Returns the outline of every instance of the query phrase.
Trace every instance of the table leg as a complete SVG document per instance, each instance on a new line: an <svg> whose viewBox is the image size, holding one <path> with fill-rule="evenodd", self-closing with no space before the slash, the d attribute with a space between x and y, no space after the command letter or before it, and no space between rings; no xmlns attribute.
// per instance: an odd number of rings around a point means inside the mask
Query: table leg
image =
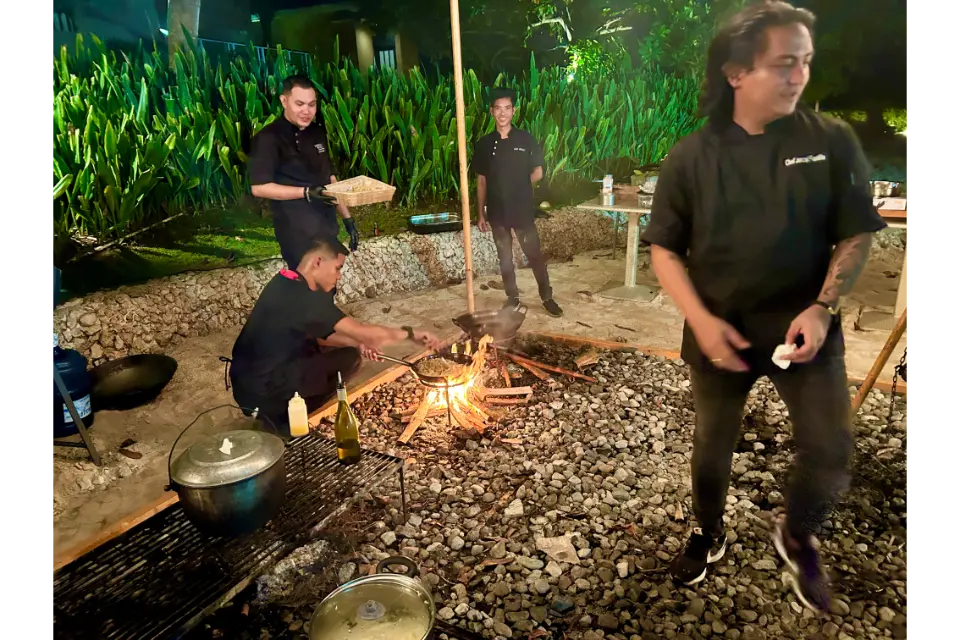
<svg viewBox="0 0 960 640"><path fill-rule="evenodd" d="M628 287L632 287L636 286L637 274L637 268L639 245L639 214L635 213L627 213L628 221L625 276L624 285Z"/></svg>
<svg viewBox="0 0 960 640"><path fill-rule="evenodd" d="M895 307L895 312L894 317L899 318L902 314L906 306L907 284L907 252L905 250L899 283Z"/></svg>
<svg viewBox="0 0 960 640"><path fill-rule="evenodd" d="M640 236L639 213L628 213L627 245L626 250L626 263L624 279L624 283L602 291L600 295L606 298L645 302L651 302L659 294L659 287L653 287L637 284L637 270Z"/></svg>
<svg viewBox="0 0 960 640"><path fill-rule="evenodd" d="M613 232L614 230L613 239L613 249L611 257L615 259L618 245L619 219L620 212L607 212L613 214Z"/></svg>

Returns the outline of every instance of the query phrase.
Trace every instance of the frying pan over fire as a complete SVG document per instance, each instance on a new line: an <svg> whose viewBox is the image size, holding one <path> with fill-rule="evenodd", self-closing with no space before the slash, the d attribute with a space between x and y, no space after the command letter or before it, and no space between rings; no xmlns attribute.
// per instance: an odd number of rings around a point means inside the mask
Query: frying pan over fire
<svg viewBox="0 0 960 640"><path fill-rule="evenodd" d="M410 362L405 360L384 355L380 356L382 360L404 365L410 367L412 371L419 381L426 386L433 387L444 388L450 386L450 381L457 376L445 376L429 375L422 373L425 364L438 359L442 359L460 364L465 368L470 366L473 361L471 357L463 354L444 353L440 354L429 355L419 359L415 362Z"/></svg>

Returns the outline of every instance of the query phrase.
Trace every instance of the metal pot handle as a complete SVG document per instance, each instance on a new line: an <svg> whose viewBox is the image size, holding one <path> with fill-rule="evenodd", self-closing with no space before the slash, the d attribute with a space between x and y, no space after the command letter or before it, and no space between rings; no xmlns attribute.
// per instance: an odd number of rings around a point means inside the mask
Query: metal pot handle
<svg viewBox="0 0 960 640"><path fill-rule="evenodd" d="M168 455L168 484L165 488L165 491L170 491L176 486L172 478L172 457L176 447L183 435L201 419L206 414L219 409L226 408L233 408L248 412L252 414L265 419L273 430L279 436L277 428L269 417L264 414L261 416L256 408L252 409L228 403L217 406L203 411L185 428L180 433L175 440Z"/></svg>
<svg viewBox="0 0 960 640"><path fill-rule="evenodd" d="M417 578L419 575L419 567L410 559L403 556L392 556L378 562L376 569L376 573L382 573L402 575L412 578ZM391 570L390 567L394 565L402 565L407 569L407 573L399 573Z"/></svg>

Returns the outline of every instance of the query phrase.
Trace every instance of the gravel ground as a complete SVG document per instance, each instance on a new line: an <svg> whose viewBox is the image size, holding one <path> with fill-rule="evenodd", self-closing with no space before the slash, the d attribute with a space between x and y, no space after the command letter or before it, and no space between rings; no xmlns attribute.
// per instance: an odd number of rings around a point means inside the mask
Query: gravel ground
<svg viewBox="0 0 960 640"><path fill-rule="evenodd" d="M500 426L473 440L448 429L444 420L429 420L404 449L395 442L403 426L392 416L418 399L423 391L409 375L355 402L365 446L407 457L406 488L410 519L402 523L398 489L383 488L383 496L368 496L355 513L351 534L336 541L342 551L353 545L326 580L340 583L367 571L381 558L400 553L419 561L423 579L435 595L439 618L490 638L646 639L667 638L906 638L906 462L905 399L899 398L888 423L889 395L873 390L856 420L857 446L851 487L821 533L821 552L831 571L835 593L831 614L819 618L800 606L784 578L782 564L770 540L771 525L783 509L783 494L792 448L787 410L766 378L750 394L725 513L733 544L696 589L674 587L664 568L689 535L691 505L689 467L694 416L686 367L658 357L607 352L589 372L598 382L538 383L532 403L512 408ZM318 582L317 599L256 607L263 637L304 637L304 624L323 591ZM568 364L576 354L553 346L537 350L527 346L528 353L553 363ZM556 541L567 544L567 553L552 557L542 550ZM259 600L271 602L261 581Z"/></svg>

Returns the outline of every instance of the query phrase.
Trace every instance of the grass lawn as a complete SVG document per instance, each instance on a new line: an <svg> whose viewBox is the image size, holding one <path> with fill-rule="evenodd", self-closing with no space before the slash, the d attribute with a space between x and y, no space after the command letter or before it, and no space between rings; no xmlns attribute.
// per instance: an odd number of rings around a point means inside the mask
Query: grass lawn
<svg viewBox="0 0 960 640"><path fill-rule="evenodd" d="M100 290L138 283L187 271L205 270L247 264L279 256L270 215L249 205L208 211L171 221L166 225L139 235L122 244L100 252L83 255L63 265L63 300ZM362 239L373 237L375 224L383 236L406 231L408 217L415 214L459 210L459 205L455 203L445 207L441 205L421 207L414 209L376 205L358 207L352 210ZM347 240L341 229L341 240Z"/></svg>

